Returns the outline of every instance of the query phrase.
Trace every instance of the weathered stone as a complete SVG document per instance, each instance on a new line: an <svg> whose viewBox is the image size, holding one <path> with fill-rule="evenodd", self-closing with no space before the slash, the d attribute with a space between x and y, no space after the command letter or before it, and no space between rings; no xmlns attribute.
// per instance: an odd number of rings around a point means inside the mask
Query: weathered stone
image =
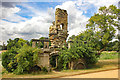
<svg viewBox="0 0 120 80"><path fill-rule="evenodd" d="M32 39L32 47L35 48L36 47L36 43L38 43L39 46L40 42L43 43L44 47L43 45L43 49L42 47L41 49L43 53L39 53L38 56L39 56L38 59L37 65L42 68L45 67L48 69L46 70L50 70L49 57L50 53L49 44L49 39L41 39L43 40L36 39Z"/></svg>
<svg viewBox="0 0 120 80"><path fill-rule="evenodd" d="M37 65L42 68L42 67L46 67L48 70L50 66L49 67L50 63L49 65L49 53L47 53L43 52L45 53L40 53L39 56Z"/></svg>
<svg viewBox="0 0 120 80"><path fill-rule="evenodd" d="M42 40L38 39L32 39L32 47L35 48L36 47L36 43L38 43L38 45L40 45L40 41L44 46L44 48L49 48L49 39L40 39Z"/></svg>
<svg viewBox="0 0 120 80"><path fill-rule="evenodd" d="M68 66L69 64L69 69L73 69L76 70L81 69L85 69L86 67L85 60L83 59L77 59L79 60L74 60L69 63Z"/></svg>
<svg viewBox="0 0 120 80"><path fill-rule="evenodd" d="M68 22L67 17L68 15L66 10L63 10L59 8L57 8L55 14L55 22L54 20L53 25L50 26L49 31L49 36L51 43L51 48L60 48L64 46L64 43L66 43L66 38L67 40L68 34L67 28Z"/></svg>

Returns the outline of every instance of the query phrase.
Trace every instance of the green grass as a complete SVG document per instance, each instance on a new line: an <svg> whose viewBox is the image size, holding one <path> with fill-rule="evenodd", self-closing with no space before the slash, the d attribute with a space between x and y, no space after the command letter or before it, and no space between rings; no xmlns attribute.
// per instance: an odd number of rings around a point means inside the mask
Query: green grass
<svg viewBox="0 0 120 80"><path fill-rule="evenodd" d="M103 60L112 59L117 59L118 57L119 54L120 56L120 53L112 51L111 52L105 51L101 53L99 60Z"/></svg>

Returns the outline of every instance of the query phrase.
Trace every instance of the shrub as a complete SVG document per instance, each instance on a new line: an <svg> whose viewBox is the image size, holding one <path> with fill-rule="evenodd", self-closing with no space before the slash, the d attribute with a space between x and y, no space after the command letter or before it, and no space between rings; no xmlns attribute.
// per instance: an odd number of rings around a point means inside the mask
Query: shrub
<svg viewBox="0 0 120 80"><path fill-rule="evenodd" d="M60 51L58 59L58 68L61 69L68 69L68 63L74 60L76 60L81 59L81 58L85 60L87 65L91 64L95 64L97 61L97 55L96 57L97 52L93 50L93 48L88 46L88 44L86 44L82 41L80 40L76 42L75 40L73 43L72 45L71 43L71 48L69 49L65 48Z"/></svg>
<svg viewBox="0 0 120 80"><path fill-rule="evenodd" d="M14 72L12 73L18 74L29 73L33 67L37 64L38 54L39 53L41 53L41 50L36 48L33 48L29 46L27 44L22 47L20 48L22 49L17 49L15 48L11 50L6 51L8 52L3 53L2 60L4 61L2 63L4 68L9 72Z"/></svg>
<svg viewBox="0 0 120 80"><path fill-rule="evenodd" d="M44 72L48 72L47 68L45 67L44 66L41 70Z"/></svg>
<svg viewBox="0 0 120 80"><path fill-rule="evenodd" d="M2 54L2 64L5 69L9 72L13 72L17 67L17 63L15 62L15 58L14 57L18 54L17 51L19 49L15 48L10 48L12 49L7 51L3 53Z"/></svg>

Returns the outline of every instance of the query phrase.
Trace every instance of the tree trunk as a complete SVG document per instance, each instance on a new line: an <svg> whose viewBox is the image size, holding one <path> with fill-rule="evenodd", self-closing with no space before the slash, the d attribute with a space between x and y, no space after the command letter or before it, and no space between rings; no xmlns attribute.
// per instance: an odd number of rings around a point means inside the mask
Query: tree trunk
<svg viewBox="0 0 120 80"><path fill-rule="evenodd" d="M105 47L99 51L98 50L98 54L96 55L98 55L102 54L100 53L104 51L106 47Z"/></svg>

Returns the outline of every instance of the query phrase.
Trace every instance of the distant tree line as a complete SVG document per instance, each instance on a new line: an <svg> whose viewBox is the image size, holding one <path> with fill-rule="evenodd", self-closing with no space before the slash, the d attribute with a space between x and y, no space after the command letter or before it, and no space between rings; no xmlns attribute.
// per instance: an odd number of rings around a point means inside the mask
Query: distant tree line
<svg viewBox="0 0 120 80"><path fill-rule="evenodd" d="M3 41L3 45L0 45L0 50L7 50L7 47L4 43Z"/></svg>

